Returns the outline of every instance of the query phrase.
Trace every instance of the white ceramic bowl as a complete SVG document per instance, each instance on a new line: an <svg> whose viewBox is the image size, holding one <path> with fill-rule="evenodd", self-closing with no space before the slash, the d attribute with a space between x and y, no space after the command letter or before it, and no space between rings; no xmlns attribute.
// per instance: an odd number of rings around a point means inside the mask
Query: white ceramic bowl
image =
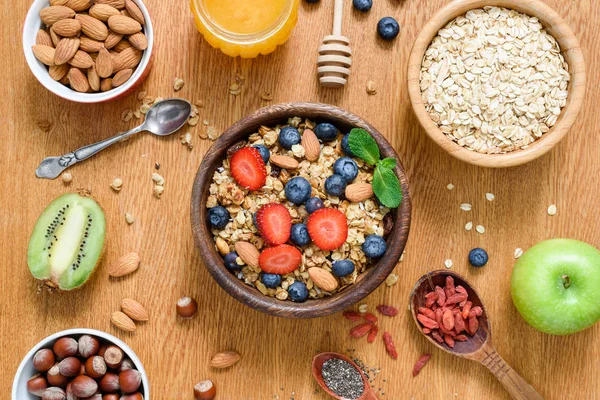
<svg viewBox="0 0 600 400"><path fill-rule="evenodd" d="M130 79L124 84L116 88L106 92L90 93L80 93L54 80L49 76L48 67L43 64L35 58L32 51L32 47L35 43L38 30L44 27L39 16L40 10L49 6L49 0L35 0L30 8L25 20L23 32L23 48L26 60L31 70L36 78L42 85L55 94L65 99L81 103L98 103L110 101L127 95L134 91L136 87L140 85L150 72L152 62L151 58L153 49L153 39L154 39L152 22L147 9L141 0L132 0L138 5L144 16L146 22L143 29L148 41L148 47L145 51L139 64Z"/></svg>
<svg viewBox="0 0 600 400"><path fill-rule="evenodd" d="M17 371L13 382L12 393L12 400L39 400L39 397L29 394L27 390L27 382L31 377L37 373L33 365L33 357L37 351L43 348L52 348L56 340L62 337L68 336L76 338L85 334L95 336L106 342L117 346L131 359L137 370L141 373L142 381L140 392L144 395L144 400L150 400L150 388L146 372L140 360L131 348L118 338L102 331L92 329L78 328L58 332L45 338L30 350L21 363Z"/></svg>

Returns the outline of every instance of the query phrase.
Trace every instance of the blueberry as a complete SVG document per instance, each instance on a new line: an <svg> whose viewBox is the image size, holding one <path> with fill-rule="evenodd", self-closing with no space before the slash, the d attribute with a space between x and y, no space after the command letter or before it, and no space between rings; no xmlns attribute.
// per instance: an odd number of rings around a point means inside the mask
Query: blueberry
<svg viewBox="0 0 600 400"><path fill-rule="evenodd" d="M335 276L340 277L345 277L351 274L355 270L355 266L353 262L349 260L341 260L334 262L332 266L332 272Z"/></svg>
<svg viewBox="0 0 600 400"><path fill-rule="evenodd" d="M276 288L280 285L281 281L281 276L277 274L262 273L261 280L264 285L268 288L272 288L272 289Z"/></svg>
<svg viewBox="0 0 600 400"><path fill-rule="evenodd" d="M307 200L305 206L308 213L311 214L320 209L324 207L323 201L320 198L316 197L312 197Z"/></svg>
<svg viewBox="0 0 600 400"><path fill-rule="evenodd" d="M326 179L325 184L325 189L327 193L333 196L340 196L344 194L347 183L346 179L342 175L334 174Z"/></svg>
<svg viewBox="0 0 600 400"><path fill-rule="evenodd" d="M265 164L268 163L268 162L270 158L270 153L269 149L265 146L261 144L252 146L258 150Z"/></svg>
<svg viewBox="0 0 600 400"><path fill-rule="evenodd" d="M362 12L366 12L370 10L372 6L373 5L372 0L353 0L353 5L355 9Z"/></svg>
<svg viewBox="0 0 600 400"><path fill-rule="evenodd" d="M290 285L288 289L288 293L290 297L293 302L304 302L308 297L308 290L305 284L301 282L296 281Z"/></svg>
<svg viewBox="0 0 600 400"><path fill-rule="evenodd" d="M400 31L400 27L398 23L394 18L390 17L384 17L378 22L377 29L380 37L384 40L389 41L394 39L398 35Z"/></svg>
<svg viewBox="0 0 600 400"><path fill-rule="evenodd" d="M230 215L228 211L224 207L220 206L216 206L208 209L208 215L211 226L215 228L221 229L225 227L229 221Z"/></svg>
<svg viewBox="0 0 600 400"><path fill-rule="evenodd" d="M369 235L365 238L365 242L362 245L362 249L365 255L370 258L379 258L385 254L386 248L386 243L383 237L373 234Z"/></svg>
<svg viewBox="0 0 600 400"><path fill-rule="evenodd" d="M349 141L349 134L347 134L343 136L341 143L342 152L348 156L350 157L354 157L354 155L351 150L349 144L348 139Z"/></svg>
<svg viewBox="0 0 600 400"><path fill-rule="evenodd" d="M329 123L322 123L317 125L314 132L318 139L324 142L332 141L336 139L338 131L336 127Z"/></svg>
<svg viewBox="0 0 600 400"><path fill-rule="evenodd" d="M310 243L310 239L307 227L304 223L293 224L291 230L290 239L292 243L298 246L304 246Z"/></svg>
<svg viewBox="0 0 600 400"><path fill-rule="evenodd" d="M258 213L254 213L253 216L253 222L254 226L258 229L257 219L256 214Z"/></svg>
<svg viewBox="0 0 600 400"><path fill-rule="evenodd" d="M484 249L480 248L474 248L474 249L470 251L468 258L471 265L475 267L482 267L486 265L488 261L488 255L486 251Z"/></svg>
<svg viewBox="0 0 600 400"><path fill-rule="evenodd" d="M352 159L348 157L342 157L335 161L333 168L335 174L341 175L348 183L352 182L358 175L358 166L356 162Z"/></svg>
<svg viewBox="0 0 600 400"><path fill-rule="evenodd" d="M279 135L279 142L282 147L288 150L292 149L292 146L301 143L301 136L299 132L296 128L289 126L285 126L281 131Z"/></svg>
<svg viewBox="0 0 600 400"><path fill-rule="evenodd" d="M285 192L287 199L297 205L303 204L305 202L310 198L312 191L311 185L305 178L301 177L295 177L289 180L285 186Z"/></svg>
<svg viewBox="0 0 600 400"><path fill-rule="evenodd" d="M238 265L236 261L239 255L235 252L231 252L224 256L224 264L226 268L233 271L237 271L241 270L242 266Z"/></svg>

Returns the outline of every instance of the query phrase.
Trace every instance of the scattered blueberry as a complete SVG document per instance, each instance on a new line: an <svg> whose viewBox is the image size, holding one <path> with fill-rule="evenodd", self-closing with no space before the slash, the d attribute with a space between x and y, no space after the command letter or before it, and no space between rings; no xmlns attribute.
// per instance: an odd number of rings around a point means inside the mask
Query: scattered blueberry
<svg viewBox="0 0 600 400"><path fill-rule="evenodd" d="M334 173L340 175L349 183L353 181L357 177L358 173L358 166L356 162L352 159L348 157L342 157L335 161L333 167Z"/></svg>
<svg viewBox="0 0 600 400"><path fill-rule="evenodd" d="M373 4L372 0L353 0L353 5L355 9L362 12L366 12L370 10Z"/></svg>
<svg viewBox="0 0 600 400"><path fill-rule="evenodd" d="M470 251L469 256L468 256L470 264L475 267L482 267L486 265L488 261L488 255L486 251L484 249L480 248L474 248L474 249Z"/></svg>
<svg viewBox="0 0 600 400"><path fill-rule="evenodd" d="M341 143L342 152L348 156L351 157L355 156L354 155L351 150L349 144L349 134L347 134L343 136Z"/></svg>
<svg viewBox="0 0 600 400"><path fill-rule="evenodd" d="M224 264L227 269L234 271L238 271L242 268L236 261L239 255L235 252L231 252L224 256Z"/></svg>
<svg viewBox="0 0 600 400"><path fill-rule="evenodd" d="M325 189L327 193L333 196L341 196L344 194L347 183L346 179L340 175L334 174L326 179L325 184Z"/></svg>
<svg viewBox="0 0 600 400"><path fill-rule="evenodd" d="M336 139L338 131L336 127L329 123L321 123L316 126L314 132L318 139L324 142L332 141Z"/></svg>
<svg viewBox="0 0 600 400"><path fill-rule="evenodd" d="M288 289L288 293L290 297L293 302L304 302L308 297L308 290L305 284L301 282L296 281L290 285Z"/></svg>
<svg viewBox="0 0 600 400"><path fill-rule="evenodd" d="M252 146L258 150L265 164L268 163L268 162L270 158L270 153L269 149L265 146L261 144Z"/></svg>
<svg viewBox="0 0 600 400"><path fill-rule="evenodd" d="M394 18L390 17L384 17L378 22L377 29L380 37L384 40L390 41L394 39L398 35L400 31L400 27L398 23Z"/></svg>
<svg viewBox="0 0 600 400"><path fill-rule="evenodd" d="M298 246L304 246L310 243L310 239L307 227L304 223L298 223L293 225L292 224L290 239L292 243Z"/></svg>
<svg viewBox="0 0 600 400"><path fill-rule="evenodd" d="M353 262L349 260L338 260L332 264L332 272L335 276L340 277L345 277L351 274L355 270L355 266Z"/></svg>
<svg viewBox="0 0 600 400"><path fill-rule="evenodd" d="M279 138L279 142L282 147L288 150L292 149L292 146L301 143L301 136L299 132L296 128L290 126L286 126L280 131Z"/></svg>
<svg viewBox="0 0 600 400"><path fill-rule="evenodd" d="M285 192L287 199L297 205L303 204L305 202L310 198L312 191L311 185L305 178L301 177L295 177L289 180L285 186Z"/></svg>
<svg viewBox="0 0 600 400"><path fill-rule="evenodd" d="M365 238L365 242L362 245L362 249L365 255L370 258L379 258L385 254L386 248L386 243L384 238L377 235L373 234L369 235Z"/></svg>
<svg viewBox="0 0 600 400"><path fill-rule="evenodd" d="M272 288L272 289L276 288L280 285L281 281L281 276L277 274L262 273L261 278L262 283L268 288Z"/></svg>
<svg viewBox="0 0 600 400"><path fill-rule="evenodd" d="M307 200L305 206L308 213L311 214L320 209L324 207L323 201L320 198L316 197L312 197Z"/></svg>
<svg viewBox="0 0 600 400"><path fill-rule="evenodd" d="M216 206L208 209L208 215L211 226L215 228L221 229L225 227L229 221L230 215L228 211L224 207L220 206Z"/></svg>

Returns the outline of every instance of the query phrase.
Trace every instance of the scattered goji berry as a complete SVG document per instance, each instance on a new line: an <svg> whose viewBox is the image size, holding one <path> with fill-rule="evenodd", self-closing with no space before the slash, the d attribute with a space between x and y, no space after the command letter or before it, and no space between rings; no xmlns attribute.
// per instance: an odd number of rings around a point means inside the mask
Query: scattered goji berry
<svg viewBox="0 0 600 400"><path fill-rule="evenodd" d="M378 320L376 316L374 314L370 313L365 313L367 314L364 314L363 318L367 321L372 323L376 323Z"/></svg>
<svg viewBox="0 0 600 400"><path fill-rule="evenodd" d="M369 343L373 343L377 336L378 332L379 329L378 329L377 325L373 325L367 337L367 342Z"/></svg>
<svg viewBox="0 0 600 400"><path fill-rule="evenodd" d="M418 359L413 368L413 372L412 373L413 377L416 377L424 366L425 366L430 359L431 358L431 354L424 354Z"/></svg>
<svg viewBox="0 0 600 400"><path fill-rule="evenodd" d="M386 348L387 353L394 359L397 359L398 355L394 344L391 336L388 332L384 332L383 336L383 340Z"/></svg>
<svg viewBox="0 0 600 400"><path fill-rule="evenodd" d="M359 321L361 318L361 314L357 312L353 311L345 311L347 312L343 312L343 315L347 320L352 321Z"/></svg>
<svg viewBox="0 0 600 400"><path fill-rule="evenodd" d="M394 307L393 306L385 305L377 305L376 309L383 315L392 317L397 315L398 314L398 310Z"/></svg>
<svg viewBox="0 0 600 400"><path fill-rule="evenodd" d="M371 323L364 323L359 325L358 325L351 329L350 334L353 338L358 338L362 337L368 333L371 329L372 325Z"/></svg>

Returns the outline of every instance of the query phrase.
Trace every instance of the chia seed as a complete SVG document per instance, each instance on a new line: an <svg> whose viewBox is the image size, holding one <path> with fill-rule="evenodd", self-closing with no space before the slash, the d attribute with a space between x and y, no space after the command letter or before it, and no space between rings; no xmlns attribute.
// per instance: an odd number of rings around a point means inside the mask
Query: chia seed
<svg viewBox="0 0 600 400"><path fill-rule="evenodd" d="M327 387L339 396L351 400L357 399L364 393L364 383L358 370L349 363L343 360L337 358L333 358L326 361L322 367L322 377Z"/></svg>

